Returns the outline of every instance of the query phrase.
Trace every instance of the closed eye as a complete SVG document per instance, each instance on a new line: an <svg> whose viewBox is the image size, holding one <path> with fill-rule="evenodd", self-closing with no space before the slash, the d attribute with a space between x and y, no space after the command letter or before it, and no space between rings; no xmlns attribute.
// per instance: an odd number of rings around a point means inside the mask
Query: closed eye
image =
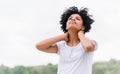
<svg viewBox="0 0 120 74"><path fill-rule="evenodd" d="M75 19L76 20L80 20L80 18L78 17L72 18L74 17L69 17L68 20Z"/></svg>
<svg viewBox="0 0 120 74"><path fill-rule="evenodd" d="M76 17L77 20L80 20L80 18Z"/></svg>
<svg viewBox="0 0 120 74"><path fill-rule="evenodd" d="M69 18L67 19L70 20L73 18L71 17Z"/></svg>

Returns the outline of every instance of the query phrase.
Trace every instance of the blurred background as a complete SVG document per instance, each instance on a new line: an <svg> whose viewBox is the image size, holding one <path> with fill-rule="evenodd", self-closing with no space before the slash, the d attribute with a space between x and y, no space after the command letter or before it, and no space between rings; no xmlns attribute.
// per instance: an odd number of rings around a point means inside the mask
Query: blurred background
<svg viewBox="0 0 120 74"><path fill-rule="evenodd" d="M92 24L92 28L90 32L86 34L86 36L97 41L98 45L98 49L94 52L93 65L94 63L93 69L94 73L92 74L112 74L112 73L116 74L120 74L120 61L119 63L120 57L120 39L119 41L120 35L120 24L119 20L120 14L120 1L118 0L0 0L0 74L8 74L4 72L6 72L13 74L23 74L21 71L28 67L31 68L26 70L25 74L38 74L37 72L41 69L42 71L43 71L47 69L49 73L50 74L56 74L57 68L56 68L59 58L57 54L50 54L39 51L35 48L35 44L40 41L44 39L58 35L63 33L61 29L60 30L60 25L59 23L61 14L65 11L65 9L70 7L73 6L82 7L86 7L89 9L89 13L93 15L93 19L96 21ZM31 71L30 69L35 70L33 73L31 72L27 72L28 70ZM49 74L47 73L43 72L39 73L40 74ZM16 70L13 72L10 70L12 69ZM50 73L50 71L54 72L55 73ZM49 69L52 69L53 67L53 71ZM112 70L116 68L114 71ZM16 71L19 70L20 72ZM105 70L107 71L102 71ZM41 68L42 65L42 69Z"/></svg>

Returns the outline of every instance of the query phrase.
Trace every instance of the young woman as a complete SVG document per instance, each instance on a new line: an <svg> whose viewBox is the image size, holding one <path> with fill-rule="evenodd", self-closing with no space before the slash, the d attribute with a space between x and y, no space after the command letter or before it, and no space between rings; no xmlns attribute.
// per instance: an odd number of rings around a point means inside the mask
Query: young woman
<svg viewBox="0 0 120 74"><path fill-rule="evenodd" d="M85 33L90 31L89 30L91 29L91 25L94 21L88 13L88 9L86 8L81 8L80 10L76 7L75 6L68 8L61 16L60 25L61 23L61 29L63 30L64 34L58 35L58 36L43 40L36 44L36 48L41 51L49 53L55 53L59 55L58 71L57 74L92 74L92 63L93 53L97 46L96 41L90 39L85 37Z"/></svg>

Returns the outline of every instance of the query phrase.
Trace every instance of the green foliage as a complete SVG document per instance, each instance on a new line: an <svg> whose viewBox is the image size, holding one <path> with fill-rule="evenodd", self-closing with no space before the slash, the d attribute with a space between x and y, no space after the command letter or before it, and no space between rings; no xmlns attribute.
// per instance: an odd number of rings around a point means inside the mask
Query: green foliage
<svg viewBox="0 0 120 74"><path fill-rule="evenodd" d="M10 68L3 65L0 66L0 74L56 74L57 72L57 65L53 65L49 63L48 65L36 66L27 67L21 66L17 66L13 68Z"/></svg>
<svg viewBox="0 0 120 74"><path fill-rule="evenodd" d="M0 74L57 74L57 65L54 65L50 63L48 65L36 66L31 66L27 67L21 66L17 66L13 68L10 68L3 65L0 66ZM97 62L93 64L93 73L91 74L120 74L120 61L117 61L113 59L112 59L108 62Z"/></svg>
<svg viewBox="0 0 120 74"><path fill-rule="evenodd" d="M113 59L112 59L108 62L98 62L94 63L93 68L93 73L91 74L120 74L120 61L117 61Z"/></svg>

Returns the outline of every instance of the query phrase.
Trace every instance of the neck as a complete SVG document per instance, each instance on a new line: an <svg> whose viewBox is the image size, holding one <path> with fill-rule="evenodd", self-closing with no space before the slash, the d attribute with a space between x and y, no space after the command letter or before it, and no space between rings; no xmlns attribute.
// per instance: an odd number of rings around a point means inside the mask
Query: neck
<svg viewBox="0 0 120 74"><path fill-rule="evenodd" d="M78 32L72 31L68 31L69 35L69 39L68 44L71 45L77 45L80 41L78 37Z"/></svg>

